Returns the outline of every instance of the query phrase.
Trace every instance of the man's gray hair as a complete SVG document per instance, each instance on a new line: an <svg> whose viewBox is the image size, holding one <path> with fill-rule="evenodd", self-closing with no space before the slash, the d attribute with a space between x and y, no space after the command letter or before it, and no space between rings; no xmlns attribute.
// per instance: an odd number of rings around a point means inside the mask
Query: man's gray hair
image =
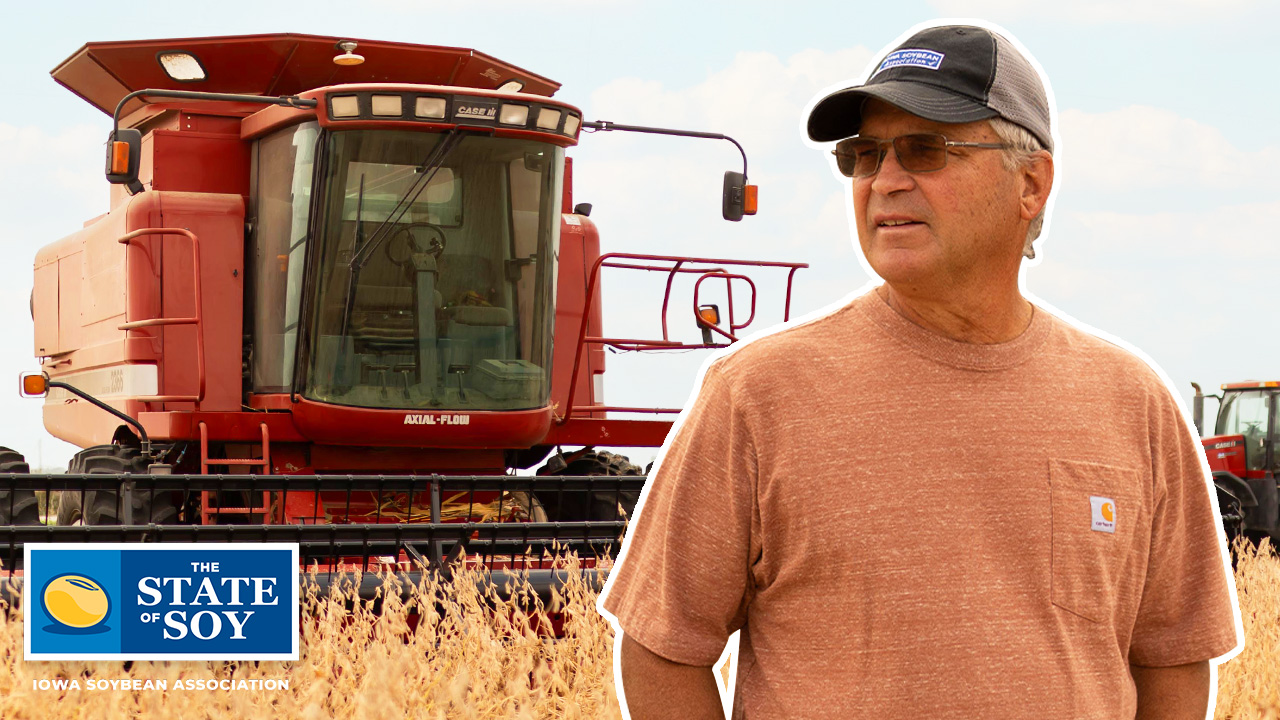
<svg viewBox="0 0 1280 720"><path fill-rule="evenodd" d="M1045 149L1039 140L1025 128L1001 117L994 117L989 120L990 125L1003 143L1010 146L1002 152L1006 167L1012 171L1027 164L1034 153ZM1030 223L1024 243L1023 256L1030 259L1035 257L1033 242L1041 233L1044 221L1045 207Z"/></svg>

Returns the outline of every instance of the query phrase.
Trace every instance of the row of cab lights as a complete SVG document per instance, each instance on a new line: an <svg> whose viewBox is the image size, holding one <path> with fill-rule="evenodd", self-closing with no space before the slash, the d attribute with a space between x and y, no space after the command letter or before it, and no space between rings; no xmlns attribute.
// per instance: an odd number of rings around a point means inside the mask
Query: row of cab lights
<svg viewBox="0 0 1280 720"><path fill-rule="evenodd" d="M555 132L559 127L562 115L566 115L562 131L564 135L575 136L580 124L580 118L576 115L549 107L538 108L535 125L538 129ZM376 117L398 118L403 116L403 97L399 95L374 94L370 96L371 114ZM447 110L447 101L445 97L416 97L414 112L416 118L444 120ZM496 117L498 124L520 127L528 126L530 106L513 103L502 103ZM352 95L330 97L330 111L333 118L355 118L360 116L359 96Z"/></svg>

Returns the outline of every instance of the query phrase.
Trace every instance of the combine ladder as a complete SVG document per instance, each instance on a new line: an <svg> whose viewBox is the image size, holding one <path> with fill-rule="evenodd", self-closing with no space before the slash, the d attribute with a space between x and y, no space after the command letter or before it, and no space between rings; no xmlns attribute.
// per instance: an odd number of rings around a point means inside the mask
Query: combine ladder
<svg viewBox="0 0 1280 720"><path fill-rule="evenodd" d="M251 496L246 507L212 507L217 498L217 491L201 491L201 524L206 525L215 524L219 517L225 515L261 515L263 523L273 522L271 515L270 493L266 491ZM270 439L268 427L265 423L260 423L262 458L230 458L214 459L209 457L207 425L200 421L199 426L201 446L201 474L208 475L209 466L260 466L262 475L271 475L270 448Z"/></svg>

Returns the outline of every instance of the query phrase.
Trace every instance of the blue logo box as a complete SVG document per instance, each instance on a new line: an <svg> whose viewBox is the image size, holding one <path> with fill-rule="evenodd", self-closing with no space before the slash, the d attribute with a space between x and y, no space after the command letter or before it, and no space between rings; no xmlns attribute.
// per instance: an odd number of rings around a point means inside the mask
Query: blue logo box
<svg viewBox="0 0 1280 720"><path fill-rule="evenodd" d="M26 660L298 660L299 631L299 546L295 543L250 544L209 543L122 544L118 543L64 544L29 543L25 547L25 577L23 593Z"/></svg>

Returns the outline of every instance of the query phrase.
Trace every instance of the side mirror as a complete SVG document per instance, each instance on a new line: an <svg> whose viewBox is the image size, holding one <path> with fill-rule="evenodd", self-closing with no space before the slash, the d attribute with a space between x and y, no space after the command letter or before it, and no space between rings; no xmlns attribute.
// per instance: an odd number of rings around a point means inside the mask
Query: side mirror
<svg viewBox="0 0 1280 720"><path fill-rule="evenodd" d="M746 184L746 178L745 174L727 170L724 174L722 197L722 215L726 221L740 221L744 215L756 215L758 197L757 186Z"/></svg>
<svg viewBox="0 0 1280 720"><path fill-rule="evenodd" d="M139 130L130 128L116 130L108 136L105 175L109 183L126 185L130 192L135 194L143 189L138 179L141 151L142 134Z"/></svg>

